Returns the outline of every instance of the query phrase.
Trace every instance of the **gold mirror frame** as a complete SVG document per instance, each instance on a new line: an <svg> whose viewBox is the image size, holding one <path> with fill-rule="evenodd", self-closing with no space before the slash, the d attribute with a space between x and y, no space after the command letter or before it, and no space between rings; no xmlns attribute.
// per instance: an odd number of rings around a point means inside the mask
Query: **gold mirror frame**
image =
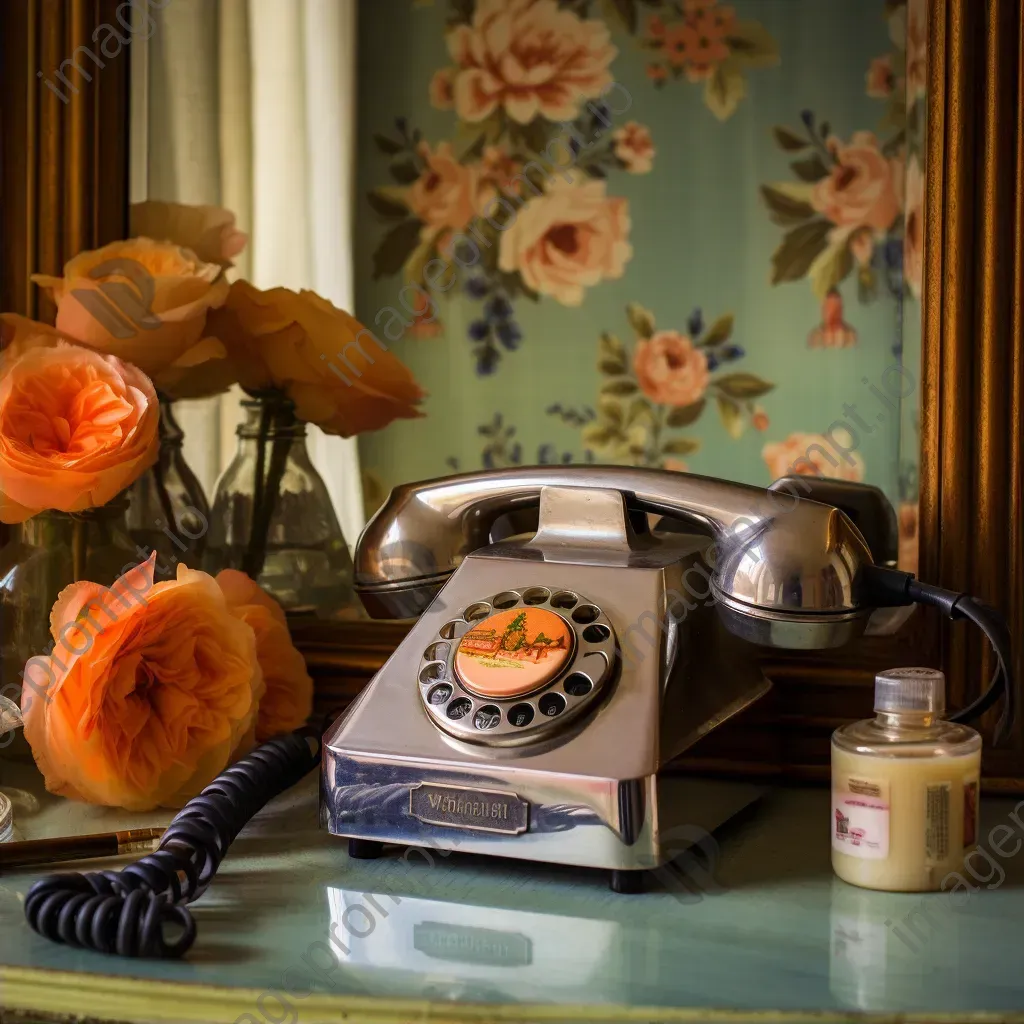
<svg viewBox="0 0 1024 1024"><path fill-rule="evenodd" d="M1024 426L1024 101L1021 0L929 0L930 69L926 202L920 534L922 578L979 594L1007 613L1014 638L1024 637ZM21 0L0 5L0 144L0 215L3 219L1 308L47 319L53 313L27 280L31 272L57 273L68 256L125 235L127 221L129 52L114 57L65 104L40 81L105 24L114 24L118 0ZM867 639L847 650L797 657L765 656L765 670L775 684L772 694L741 718L706 738L684 759L684 768L798 779L828 777L829 735L840 723L868 713L872 673L895 664L940 664L948 673L950 704L963 704L983 687L993 666L983 638L959 624L950 628L919 611L895 637ZM393 651L408 628L402 624L360 622L296 629L296 638L316 678L319 704L326 708L347 704ZM1024 788L1024 746L1019 723L1010 747L985 753L989 788ZM1015 668L1018 680L1024 674L1018 649Z"/></svg>

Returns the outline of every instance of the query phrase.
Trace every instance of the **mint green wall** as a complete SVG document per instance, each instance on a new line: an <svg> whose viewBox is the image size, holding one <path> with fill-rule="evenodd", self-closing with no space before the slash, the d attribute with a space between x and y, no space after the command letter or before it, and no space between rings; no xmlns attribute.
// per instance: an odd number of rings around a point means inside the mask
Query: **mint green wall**
<svg viewBox="0 0 1024 1024"><path fill-rule="evenodd" d="M648 126L656 151L650 173L608 172L607 195L628 200L633 252L622 276L587 287L581 306L569 307L550 296L513 299L514 318L523 336L517 351L504 351L492 373L481 375L467 334L482 305L461 290L468 273L438 302L443 329L434 337L414 337L414 329L388 345L408 363L429 394L424 421L401 421L360 441L370 505L401 481L482 467L489 439L478 430L496 418L517 432L490 460L532 462L552 454L584 461L588 446L581 429L547 412L554 405L601 414L600 390L609 380L597 367L601 332L618 335L630 356L639 340L626 315L633 302L653 313L658 328L688 333L687 322L697 307L707 325L727 312L735 318L730 342L746 352L712 372L711 380L741 373L737 436L731 436L713 400L693 423L664 434L681 440L674 455L692 471L766 485L772 478L762 450L795 432L823 433L853 405L874 432L858 431L864 479L882 487L894 501L911 498L912 481L900 488L900 419L903 423L903 459L914 461L916 390L897 417L873 395L862 379L881 389L884 370L899 360L900 322L907 320L905 353L913 378L919 377L919 307L895 268L896 287L885 286L885 258L898 261L903 215L869 241L878 293L871 302L859 296L857 259L847 253L836 258L839 271L850 265L839 285L845 321L858 335L852 348L811 348L807 336L822 320L824 288L816 290L806 274L773 285L771 259L788 229L771 221L761 185L799 180L789 165L815 152L783 152L773 135L773 125L804 133L800 112L809 111L844 143L857 131L871 131L903 166L901 101L868 96L866 78L871 61L888 54L901 77L903 6L881 0L734 0L737 34L754 22L762 60L742 71L747 93L723 120L704 102L704 85L681 76L657 87L646 71L656 51L643 46L648 15L680 20L672 5L622 3L619 9L634 7L640 17L634 34L601 3L561 5L607 20L618 53L609 70L632 98L629 112L612 118L614 129L631 120ZM474 4L377 0L360 6L359 196L357 246L357 315L381 335L378 310L396 306L407 277L400 271L373 278L373 261L386 234L402 219L401 185L388 170L404 156L388 157L373 140L375 133L397 138L395 117L403 117L433 145L449 139L461 150L476 136L455 111L432 107L428 91L435 72L452 63L444 38L448 17L473 15ZM370 207L367 192L390 186L391 221ZM650 402L654 414L668 415L672 408ZM597 461L628 460L597 450ZM621 92L608 101L623 106Z"/></svg>

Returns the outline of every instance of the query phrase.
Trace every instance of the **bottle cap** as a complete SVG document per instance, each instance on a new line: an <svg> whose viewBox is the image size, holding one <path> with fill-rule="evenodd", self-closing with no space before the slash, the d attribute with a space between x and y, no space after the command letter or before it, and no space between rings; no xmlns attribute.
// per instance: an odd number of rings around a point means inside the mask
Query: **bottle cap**
<svg viewBox="0 0 1024 1024"><path fill-rule="evenodd" d="M924 667L903 667L884 671L875 676L874 708L876 712L896 713L906 711L921 712L941 715L945 709L945 678L943 672L937 669Z"/></svg>
<svg viewBox="0 0 1024 1024"><path fill-rule="evenodd" d="M13 811L11 801L0 791L0 842L5 842L9 840L13 837Z"/></svg>

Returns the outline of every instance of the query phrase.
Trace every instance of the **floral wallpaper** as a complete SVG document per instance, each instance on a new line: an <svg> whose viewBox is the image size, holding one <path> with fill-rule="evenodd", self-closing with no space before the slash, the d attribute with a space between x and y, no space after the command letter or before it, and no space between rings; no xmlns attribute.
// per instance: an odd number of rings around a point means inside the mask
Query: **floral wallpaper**
<svg viewBox="0 0 1024 1024"><path fill-rule="evenodd" d="M397 483L456 471L537 463L607 462L687 470L765 485L789 471L875 482L900 508L907 560L914 552L922 244L925 11L919 0L461 0L381 0L360 8L359 197L357 241L357 312L381 341L407 361L430 394L424 420L401 422L359 441L369 510Z"/></svg>

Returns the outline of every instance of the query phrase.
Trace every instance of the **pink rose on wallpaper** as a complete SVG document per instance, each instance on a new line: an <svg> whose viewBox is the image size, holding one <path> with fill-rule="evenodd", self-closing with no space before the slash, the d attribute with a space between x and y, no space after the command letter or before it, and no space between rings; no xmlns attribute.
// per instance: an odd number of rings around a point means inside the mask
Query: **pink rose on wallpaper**
<svg viewBox="0 0 1024 1024"><path fill-rule="evenodd" d="M898 181L902 171L901 161L885 157L879 148L876 138L871 132L855 132L848 145L834 136L827 141L836 162L829 174L814 185L811 195L811 206L841 228L869 227L880 233L888 230L899 213Z"/></svg>
<svg viewBox="0 0 1024 1024"><path fill-rule="evenodd" d="M883 99L887 98L893 93L895 86L895 77L893 72L891 56L888 54L874 59L869 66L867 74L867 95L872 98Z"/></svg>
<svg viewBox="0 0 1024 1024"><path fill-rule="evenodd" d="M615 155L630 173L649 173L652 169L654 156L656 151L649 128L635 121L630 121L612 133L613 149Z"/></svg>
<svg viewBox="0 0 1024 1024"><path fill-rule="evenodd" d="M435 228L463 229L478 212L486 199L493 195L493 190L482 186L478 165L462 165L456 157L450 143L441 141L433 152L428 143L424 142L419 145L419 152L427 166L418 179L409 189L407 200L409 207L426 225Z"/></svg>
<svg viewBox="0 0 1024 1024"><path fill-rule="evenodd" d="M694 346L690 338L675 331L656 331L649 339L638 341L634 354L634 371L641 389L655 403L671 406L691 406L703 397L709 382L709 370L706 356L702 350Z"/></svg>
<svg viewBox="0 0 1024 1024"><path fill-rule="evenodd" d="M908 104L912 104L915 100L926 95L927 91L927 0L909 0L906 10L905 45L906 59L906 91Z"/></svg>
<svg viewBox="0 0 1024 1024"><path fill-rule="evenodd" d="M836 441L834 446L829 438L821 434L797 432L791 433L784 441L768 443L761 450L772 481L788 475L810 475L857 482L863 481L865 467L863 458L855 451L849 451L853 446L853 439L841 429L835 433Z"/></svg>
<svg viewBox="0 0 1024 1024"><path fill-rule="evenodd" d="M454 62L453 89L455 110L461 119L475 124L502 108L512 121L528 125L538 114L551 121L565 121L577 117L582 101L599 97L613 81L608 67L618 51L611 43L608 26L600 19L584 19L568 8L560 8L556 0L478 0L471 24L454 27L448 34L448 48Z"/></svg>
<svg viewBox="0 0 1024 1024"><path fill-rule="evenodd" d="M629 239L630 223L627 199L607 196L604 180L590 180L582 184L568 183L560 179L550 184L548 192L529 199L519 211L515 220L501 236L498 268L507 273L518 272L528 287L542 294L552 296L564 305L577 307L582 303L585 289L603 280L620 278L633 252Z"/></svg>
<svg viewBox="0 0 1024 1024"><path fill-rule="evenodd" d="M908 161L905 179L905 218L903 263L905 280L914 298L920 298L923 283L924 201L924 176L922 168L916 155L912 155Z"/></svg>
<svg viewBox="0 0 1024 1024"><path fill-rule="evenodd" d="M435 73L429 85L429 93L430 101L435 108L442 110L451 110L454 105L454 74L452 68L444 68Z"/></svg>

